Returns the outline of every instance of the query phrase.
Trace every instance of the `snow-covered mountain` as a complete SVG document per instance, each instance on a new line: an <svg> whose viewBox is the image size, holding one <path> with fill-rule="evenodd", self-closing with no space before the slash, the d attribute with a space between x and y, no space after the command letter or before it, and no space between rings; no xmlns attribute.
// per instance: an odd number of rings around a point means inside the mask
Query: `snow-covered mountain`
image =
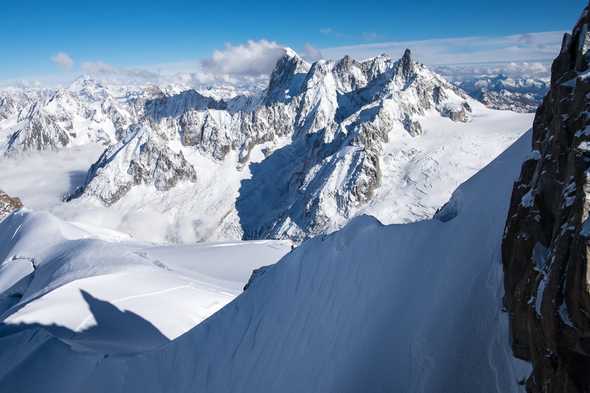
<svg viewBox="0 0 590 393"><path fill-rule="evenodd" d="M275 262L291 249L288 241L232 242L183 246L162 246L134 241L122 233L62 221L48 213L21 209L0 223L0 337L34 326L46 326L50 332L82 352L106 351L115 354L127 354L141 352L158 347L186 332L218 310L238 295L247 282L252 270ZM2 376L8 370L0 366Z"/></svg>
<svg viewBox="0 0 590 393"><path fill-rule="evenodd" d="M43 213L19 212L0 223L3 321L0 327L0 391L22 392L58 391L63 392L251 392L255 391L308 392L404 391L439 392L523 392L520 382L531 369L511 356L507 317L501 311L502 285L500 247L512 183L517 177L519 165L531 151L529 134L462 186L435 219L410 224L386 226L367 216L356 218L339 232L307 241L276 264L257 272L245 292L200 324L177 336L228 299L204 274L216 264L200 264L214 259L188 247L184 255L174 248L156 250L134 242L122 242L110 233L89 237L88 232ZM248 258L248 253L239 248L232 256L235 268ZM224 253L228 246L213 246L213 250Z"/></svg>
<svg viewBox="0 0 590 393"><path fill-rule="evenodd" d="M397 62L384 55L362 62L346 57L338 61L319 61L310 65L291 50L286 50L271 75L267 89L256 95L219 100L191 90L176 94L165 94L144 102L141 119L92 166L83 185L68 197L76 204L98 203L127 211L149 203L161 212L186 217L192 214L194 231L209 239L246 238L289 238L298 240L337 229L365 209L386 210L383 220L402 222L428 217L443 203L454 187L487 162L526 129L530 118L490 111L423 65L414 61L409 50ZM440 148L444 139L450 148L465 149L464 143L479 143L484 148L466 153L471 157L450 156L439 152L443 167L450 172L450 181L435 178L440 174L439 161L433 161L432 150ZM381 195L405 184L409 194L414 186L416 199L409 203L399 203L395 209L383 209L372 204ZM485 133L483 125L494 115L498 124L510 124L501 136L471 135L475 132ZM423 192L434 182L445 184L434 196ZM450 170L453 165L465 170Z"/></svg>
<svg viewBox="0 0 590 393"><path fill-rule="evenodd" d="M520 164L532 157L530 131L496 159L459 187L435 218L403 225L383 225L373 217L359 216L338 232L306 241L275 264L256 271L244 292L204 321L198 322L235 296L236 292L225 294L219 280L235 284L245 279L226 276L233 268L215 269L216 264L198 263L227 255L228 244L206 245L206 256L196 247L157 247L126 239L123 235L64 222L48 214L19 211L0 223L0 256L2 321L0 333L0 390L19 392L198 392L274 391L289 392L419 391L427 393L464 391L485 392L524 392L522 383L531 367L512 356L507 315L502 312L503 279L500 255L513 182L518 178ZM255 267L245 249L239 249L231 256L229 265ZM436 126L452 121L435 113L436 118L421 118L425 137L433 121ZM486 114L498 126L497 113L473 111L474 120ZM419 141L402 127L403 135ZM249 245L272 246L257 241Z"/></svg>
<svg viewBox="0 0 590 393"><path fill-rule="evenodd" d="M16 94L6 94L6 99L15 102L15 97L19 97L18 105L0 107L10 109L0 127L1 136L5 139L0 142L0 152L10 155L28 151L51 150L94 142L109 144L117 141L117 134L122 132L134 122L133 111L124 98L118 97L106 87L90 79L80 78L68 87L54 90L44 90L33 99L27 91Z"/></svg>
<svg viewBox="0 0 590 393"><path fill-rule="evenodd" d="M98 217L103 209L138 222L148 233L164 229L169 240L191 233L200 237L289 237L298 241L266 240L203 243L189 245L157 244L77 219L64 220L52 213L21 208L19 201L0 192L0 392L28 393L363 392L584 393L590 391L590 298L588 264L590 235L590 5L570 34L565 34L561 50L552 67L551 87L535 116L489 109L412 59L409 51L397 62L383 55L361 63L350 58L308 64L290 50L280 59L266 89L259 94L220 99L195 91L160 91L129 96L118 102L131 123L110 134L113 140L85 175L73 158L98 140L69 136L69 149L32 155L15 148L0 161L0 181L4 190L26 189L24 202L49 187L40 180L46 176L57 190L68 189L70 201L54 206L53 212L82 210ZM43 98L39 117L57 125L41 138L20 138L14 147L33 139L32 150L44 145L69 124L46 114L68 113L84 100L61 89ZM20 97L2 121L9 135L21 135L12 120L34 110L39 100ZM120 92L104 95L92 87L86 100L97 105ZM18 172L37 160L34 187ZM71 178L67 185L53 180L51 161ZM171 221L153 226L154 211ZM394 225L364 214L372 211Z"/></svg>
<svg viewBox="0 0 590 393"><path fill-rule="evenodd" d="M49 92L42 89L23 89L11 88L9 89L4 89L0 90L0 124L1 128L5 127L8 122L8 120L18 115L20 111L39 99L43 99Z"/></svg>
<svg viewBox="0 0 590 393"><path fill-rule="evenodd" d="M493 109L506 110L527 113L535 112L541 103L545 95L549 89L549 81L544 79L525 77L510 77L506 75L501 74L497 75L484 75L476 77L459 80L455 84L488 107Z"/></svg>
<svg viewBox="0 0 590 393"><path fill-rule="evenodd" d="M125 195L133 186L141 184L151 184L159 191L166 191L175 186L181 181L196 182L196 172L194 167L186 160L181 152L175 153L161 140L153 135L150 129L141 128L127 130L127 135L118 143L110 147L104 152L96 163L91 166L87 179L98 179L75 190L68 198L74 198L84 192L90 192L99 197L106 205L110 205ZM106 166L116 170L105 170Z"/></svg>
<svg viewBox="0 0 590 393"><path fill-rule="evenodd" d="M177 242L208 240L275 238L303 239L338 229L356 215L370 213L387 223L409 222L430 217L449 197L455 187L491 160L528 128L532 116L489 110L443 78L412 59L410 50L397 62L385 55L359 62L347 56L338 61L319 61L311 65L290 49L285 49L269 78L266 90L240 95L223 94L219 89L183 90L180 85L167 87L108 85L83 76L66 88L30 91L13 106L8 117L0 123L1 154L27 160L20 152L80 148L102 144L109 146L103 154L87 158L95 161L85 176L72 171L63 174L72 179L70 187L64 189L68 205L51 207L54 213L69 220L86 221L90 211L109 209L124 218L148 209L162 226L165 240ZM112 218L109 227L143 237L140 233ZM20 183L7 191L20 196L23 190ZM6 96L19 98L17 89Z"/></svg>

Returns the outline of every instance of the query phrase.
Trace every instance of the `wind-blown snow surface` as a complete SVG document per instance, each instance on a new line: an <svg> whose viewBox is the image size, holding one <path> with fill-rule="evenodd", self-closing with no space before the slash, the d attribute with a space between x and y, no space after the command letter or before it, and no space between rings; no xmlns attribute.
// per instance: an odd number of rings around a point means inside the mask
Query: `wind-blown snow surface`
<svg viewBox="0 0 590 393"><path fill-rule="evenodd" d="M159 346L189 330L237 296L250 277L252 270L275 262L290 250L290 243L283 241L268 241L202 244L191 246L155 246L130 240L124 235L115 232L90 230L60 220L50 214L22 210L10 216L0 224L0 296L0 336L42 325L53 334L78 351L125 354L141 351Z"/></svg>
<svg viewBox="0 0 590 393"><path fill-rule="evenodd" d="M57 338L46 329L33 328L4 335L0 342L0 390L15 392L57 391L62 392L263 392L516 392L523 389L517 382L528 373L527 367L513 359L509 344L507 320L501 312L502 278L499 252L512 184L529 149L531 137L527 134L493 162L461 186L436 220L386 226L367 216L358 217L340 231L308 241L256 278L245 292L210 318L175 340L151 351L128 356L82 351L64 339Z"/></svg>

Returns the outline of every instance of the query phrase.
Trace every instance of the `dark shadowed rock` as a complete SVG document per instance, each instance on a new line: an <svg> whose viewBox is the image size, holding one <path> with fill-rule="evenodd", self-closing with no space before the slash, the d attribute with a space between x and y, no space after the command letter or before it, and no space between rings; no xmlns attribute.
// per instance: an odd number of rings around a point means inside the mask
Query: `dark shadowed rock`
<svg viewBox="0 0 590 393"><path fill-rule="evenodd" d="M512 344L515 356L532 362L533 372L527 382L527 391L532 392L559 393L563 392L578 393L590 391L590 304L588 260L590 241L590 114L590 86L588 56L590 36L588 32L590 17L586 8L572 35L565 35L561 52L553 64L551 89L536 115L533 131L533 154L523 165L520 177L513 189L511 204L502 247L502 252L505 275L505 304L510 314Z"/></svg>

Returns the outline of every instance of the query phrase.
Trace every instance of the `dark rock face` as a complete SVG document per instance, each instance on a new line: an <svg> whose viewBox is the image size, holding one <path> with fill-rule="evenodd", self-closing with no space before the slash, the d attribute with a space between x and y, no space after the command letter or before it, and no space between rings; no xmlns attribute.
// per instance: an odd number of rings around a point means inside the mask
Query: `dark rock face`
<svg viewBox="0 0 590 393"><path fill-rule="evenodd" d="M9 196L9 195L4 192L0 190L0 220L1 220L8 215L13 211L22 207L23 205L19 198Z"/></svg>
<svg viewBox="0 0 590 393"><path fill-rule="evenodd" d="M590 70L589 60L590 36L588 29L590 18L588 7L571 35L565 34L561 52L552 65L551 89L536 115L533 132L533 155L523 164L520 178L513 189L510 209L502 246L502 253L505 276L505 305L510 315L513 352L516 356L532 363L533 371L527 382L528 392L590 392L590 301L588 261L590 241L590 112L590 81L587 77Z"/></svg>
<svg viewBox="0 0 590 393"><path fill-rule="evenodd" d="M197 177L194 167L187 162L182 152L176 153L150 140L142 144L139 148L139 153L135 159L131 160L129 167L128 172L133 178L135 184L154 184L155 188L160 191L166 191L174 187L178 182L183 181L195 182Z"/></svg>

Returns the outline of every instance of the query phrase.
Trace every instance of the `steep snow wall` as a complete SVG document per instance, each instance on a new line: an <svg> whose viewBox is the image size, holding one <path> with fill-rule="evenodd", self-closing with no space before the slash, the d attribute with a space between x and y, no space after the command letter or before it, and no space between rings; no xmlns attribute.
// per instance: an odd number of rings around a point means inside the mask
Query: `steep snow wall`
<svg viewBox="0 0 590 393"><path fill-rule="evenodd" d="M528 133L493 162L460 187L436 219L409 224L385 226L367 215L357 218L339 232L308 241L273 266L260 272L241 296L195 328L160 348L131 356L79 352L44 329L34 328L6 335L0 339L0 391L23 392L57 391L62 392L271 392L517 392L523 388L518 382L531 370L513 358L509 343L507 321L501 310L502 282L500 247L511 187L530 146L530 137Z"/></svg>

